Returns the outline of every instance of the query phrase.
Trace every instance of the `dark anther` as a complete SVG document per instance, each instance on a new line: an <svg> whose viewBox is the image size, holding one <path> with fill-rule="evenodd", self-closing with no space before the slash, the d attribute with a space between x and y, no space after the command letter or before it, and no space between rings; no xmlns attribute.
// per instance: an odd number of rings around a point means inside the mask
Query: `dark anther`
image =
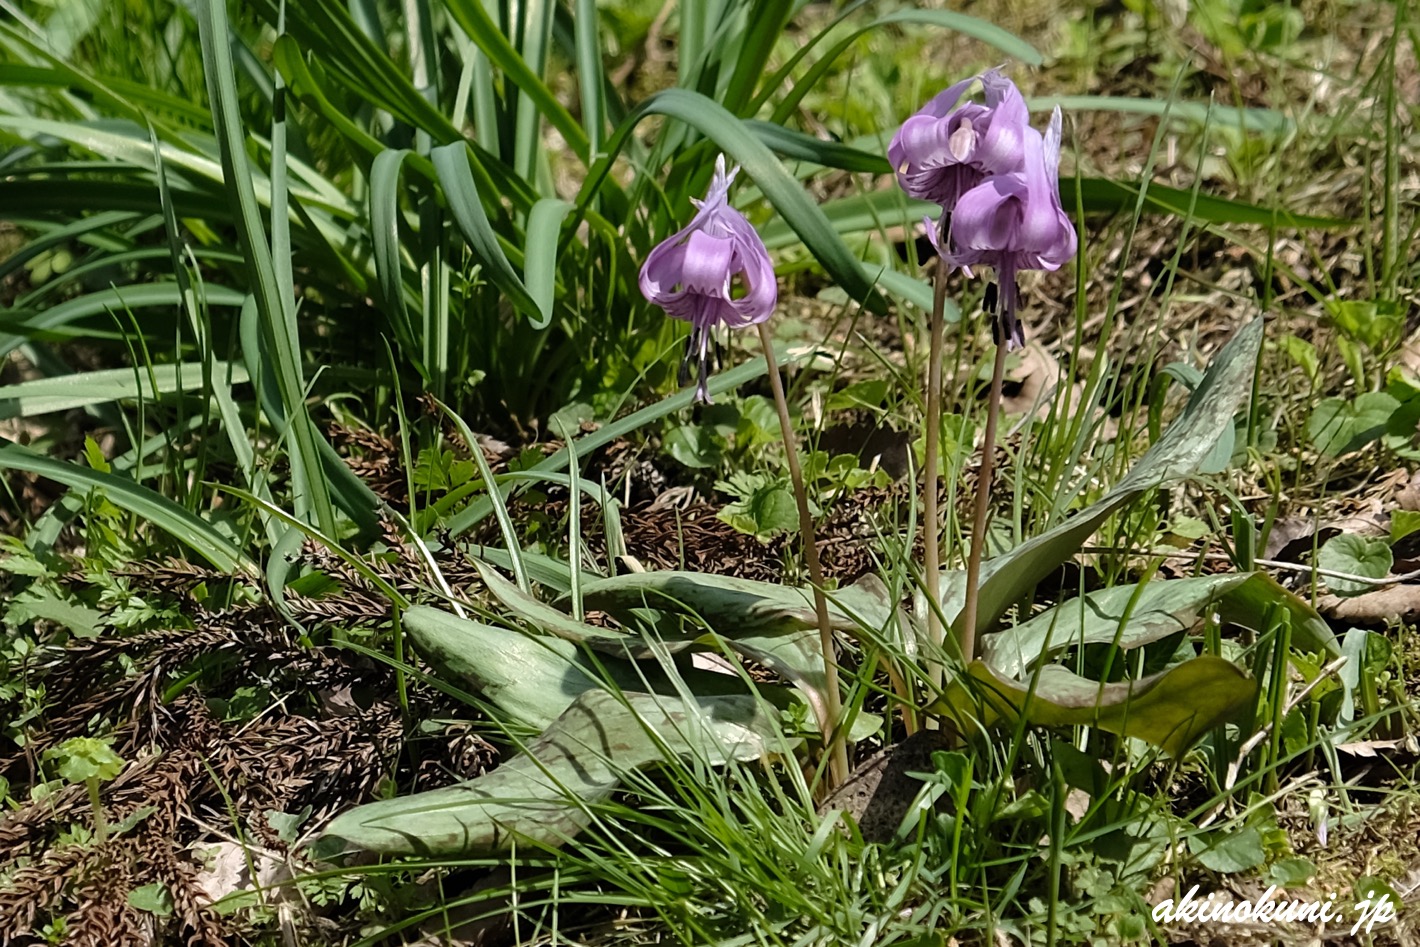
<svg viewBox="0 0 1420 947"><path fill-rule="evenodd" d="M689 383L691 376L691 362L695 358L696 352L694 341L694 336L692 335L691 340L688 342L685 353L679 367L677 378L677 384L683 387Z"/></svg>
<svg viewBox="0 0 1420 947"><path fill-rule="evenodd" d="M995 312L998 304L998 287L995 281L987 284L984 296L983 307L986 312Z"/></svg>

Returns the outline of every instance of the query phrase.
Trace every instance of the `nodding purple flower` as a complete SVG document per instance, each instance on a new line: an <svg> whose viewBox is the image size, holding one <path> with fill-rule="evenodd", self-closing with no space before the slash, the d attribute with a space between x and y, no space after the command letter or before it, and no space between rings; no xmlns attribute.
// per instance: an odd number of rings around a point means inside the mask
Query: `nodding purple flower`
<svg viewBox="0 0 1420 947"><path fill-rule="evenodd" d="M1057 106L1044 137L1031 129L1022 142L1022 162L1019 170L990 176L958 199L951 220L947 258L952 264L964 267L981 264L993 266L1000 289L988 287L985 307L996 314L992 329L996 340L1011 349L1024 345L1023 333L1016 317L1019 292L1016 277L1021 269L1056 270L1076 254L1077 239L1073 224L1063 210L1057 184L1061 137L1061 113Z"/></svg>
<svg viewBox="0 0 1420 947"><path fill-rule="evenodd" d="M1018 170L1022 159L1022 141L1030 130L1027 106L1015 84L994 69L950 86L904 123L891 141L887 156L901 186L909 196L939 204L949 215L961 196L988 176ZM985 104L961 101L968 88L980 79Z"/></svg>
<svg viewBox="0 0 1420 947"><path fill-rule="evenodd" d="M740 168L726 172L723 154L717 158L714 177L704 200L691 202L699 209L687 227L661 243L650 253L641 269L639 283L645 299L663 308L670 316L689 322L692 328L680 370L680 385L688 384L692 362L699 366L695 400L709 404L708 373L712 361L717 368L721 349L712 334L717 327L742 328L766 321L777 304L777 287L773 267L763 242L749 221L728 203L729 188Z"/></svg>

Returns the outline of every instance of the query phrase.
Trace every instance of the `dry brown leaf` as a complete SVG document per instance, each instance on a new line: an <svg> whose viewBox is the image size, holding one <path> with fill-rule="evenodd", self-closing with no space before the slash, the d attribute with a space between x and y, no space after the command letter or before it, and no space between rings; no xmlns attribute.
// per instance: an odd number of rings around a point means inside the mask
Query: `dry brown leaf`
<svg viewBox="0 0 1420 947"><path fill-rule="evenodd" d="M1385 624L1395 621L1413 622L1420 619L1420 585L1399 584L1380 588L1354 597L1346 598L1328 594L1318 597L1317 608L1325 616L1357 624Z"/></svg>
<svg viewBox="0 0 1420 947"><path fill-rule="evenodd" d="M1004 378L1002 409L1007 415L1022 415L1033 412L1038 417L1044 417L1050 410L1063 374L1060 364L1039 342L1031 341L1008 363ZM1068 417L1078 408L1083 391L1083 384L1076 383L1069 391L1065 413Z"/></svg>
<svg viewBox="0 0 1420 947"><path fill-rule="evenodd" d="M1389 740L1378 740L1358 741L1338 745L1334 748L1339 752L1354 756L1366 758L1373 758L1399 750L1412 754L1420 753L1420 740L1413 735L1401 739Z"/></svg>
<svg viewBox="0 0 1420 947"><path fill-rule="evenodd" d="M1064 807L1066 811L1078 821L1084 818L1089 810L1091 799L1089 794L1079 788L1071 788L1066 797Z"/></svg>
<svg viewBox="0 0 1420 947"><path fill-rule="evenodd" d="M941 730L921 730L899 743L886 747L860 763L846 781L819 806L821 814L836 809L853 817L866 841L883 842L892 838L922 788L922 781L908 774L916 772L930 772L933 768L931 757L932 751L950 748L951 742Z"/></svg>
<svg viewBox="0 0 1420 947"><path fill-rule="evenodd" d="M1420 471L1416 471L1411 477L1407 485L1396 492L1394 500L1399 509L1410 511L1420 511Z"/></svg>

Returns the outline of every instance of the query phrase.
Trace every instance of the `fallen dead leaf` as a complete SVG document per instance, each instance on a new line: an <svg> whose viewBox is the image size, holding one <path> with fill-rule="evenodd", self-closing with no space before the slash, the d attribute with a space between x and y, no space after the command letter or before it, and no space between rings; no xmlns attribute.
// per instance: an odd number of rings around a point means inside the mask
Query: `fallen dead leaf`
<svg viewBox="0 0 1420 947"><path fill-rule="evenodd" d="M1009 415L1024 415L1030 413L1041 419L1051 410L1057 387L1061 382L1063 374L1060 364L1040 343L1032 341L1008 362L1003 384L1002 410ZM1067 417L1073 415L1078 408L1083 394L1083 385L1077 382L1069 391L1064 412Z"/></svg>
<svg viewBox="0 0 1420 947"><path fill-rule="evenodd" d="M1342 531L1333 526L1324 526L1317 530L1314 517L1284 517L1275 521L1268 535L1263 558L1278 561L1297 562Z"/></svg>
<svg viewBox="0 0 1420 947"><path fill-rule="evenodd" d="M1410 511L1420 511L1420 470L1411 475L1408 484L1397 491L1394 498L1399 509Z"/></svg>
<svg viewBox="0 0 1420 947"><path fill-rule="evenodd" d="M1374 758L1397 750L1412 754L1420 753L1420 739L1413 735L1393 740L1373 740L1352 742L1337 745L1335 749L1340 752L1359 757Z"/></svg>
<svg viewBox="0 0 1420 947"><path fill-rule="evenodd" d="M1385 624L1396 621L1412 622L1420 619L1420 585L1401 584L1384 587L1354 597L1344 598L1329 594L1320 596L1317 601L1317 609L1325 616L1357 624Z"/></svg>
<svg viewBox="0 0 1420 947"><path fill-rule="evenodd" d="M1067 795L1064 806L1066 811L1078 821L1084 818L1090 807L1091 798L1089 794L1079 788L1072 788Z"/></svg>
<svg viewBox="0 0 1420 947"><path fill-rule="evenodd" d="M211 905L238 892L263 889L272 900L281 900L282 884L292 878L289 867L283 862L264 852L227 841L194 844L190 849L196 862L201 866L195 877L195 885Z"/></svg>

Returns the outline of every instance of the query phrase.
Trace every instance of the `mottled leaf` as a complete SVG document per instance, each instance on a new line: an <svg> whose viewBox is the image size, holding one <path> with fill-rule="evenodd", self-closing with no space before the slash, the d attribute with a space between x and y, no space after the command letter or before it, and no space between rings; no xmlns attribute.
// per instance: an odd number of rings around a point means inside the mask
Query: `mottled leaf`
<svg viewBox="0 0 1420 947"><path fill-rule="evenodd" d="M1194 658L1158 674L1132 681L1104 684L1083 678L1056 664L1043 667L1034 681L1022 681L999 674L982 661L974 661L968 669L977 686L970 690L959 684L950 687L945 701L953 713L982 718L987 725L999 718L1013 720L1022 713L1030 724L1049 726L1089 725L1119 735L1143 739L1177 758L1202 734L1226 722L1255 699L1257 682L1229 661L1211 656ZM979 706L975 696L979 695L985 706Z"/></svg>
<svg viewBox="0 0 1420 947"><path fill-rule="evenodd" d="M313 846L316 857L327 858L358 849L387 855L474 856L506 851L516 842L557 847L589 823L591 807L606 799L630 770L674 756L692 756L712 765L757 759L774 746L777 731L772 716L751 696L697 698L693 703L645 694L584 693L520 755L483 776L452 787L366 804L336 817Z"/></svg>
<svg viewBox="0 0 1420 947"><path fill-rule="evenodd" d="M1232 425L1234 414L1251 390L1255 365L1262 337L1263 321L1258 319L1243 327L1215 358L1181 414L1115 487L1086 509L1081 510L1057 526L983 565L976 633L984 635L1012 603L1024 596L1043 578L1074 555L1089 536L1110 515L1146 491L1167 482L1192 475L1212 451L1224 431ZM955 623L961 616L948 613Z"/></svg>
<svg viewBox="0 0 1420 947"><path fill-rule="evenodd" d="M1178 632L1190 632L1199 628L1211 610L1228 622L1261 631L1271 605L1279 604L1291 613L1296 641L1306 648L1339 653L1335 639L1325 621L1305 602L1262 573L1209 576L1150 582L1141 589L1136 585L1124 585L1096 591L1051 608L1018 625L983 637L981 659L1000 673L1020 678L1040 660L1049 660L1066 648L1080 645L1116 643L1122 649L1138 648Z"/></svg>

